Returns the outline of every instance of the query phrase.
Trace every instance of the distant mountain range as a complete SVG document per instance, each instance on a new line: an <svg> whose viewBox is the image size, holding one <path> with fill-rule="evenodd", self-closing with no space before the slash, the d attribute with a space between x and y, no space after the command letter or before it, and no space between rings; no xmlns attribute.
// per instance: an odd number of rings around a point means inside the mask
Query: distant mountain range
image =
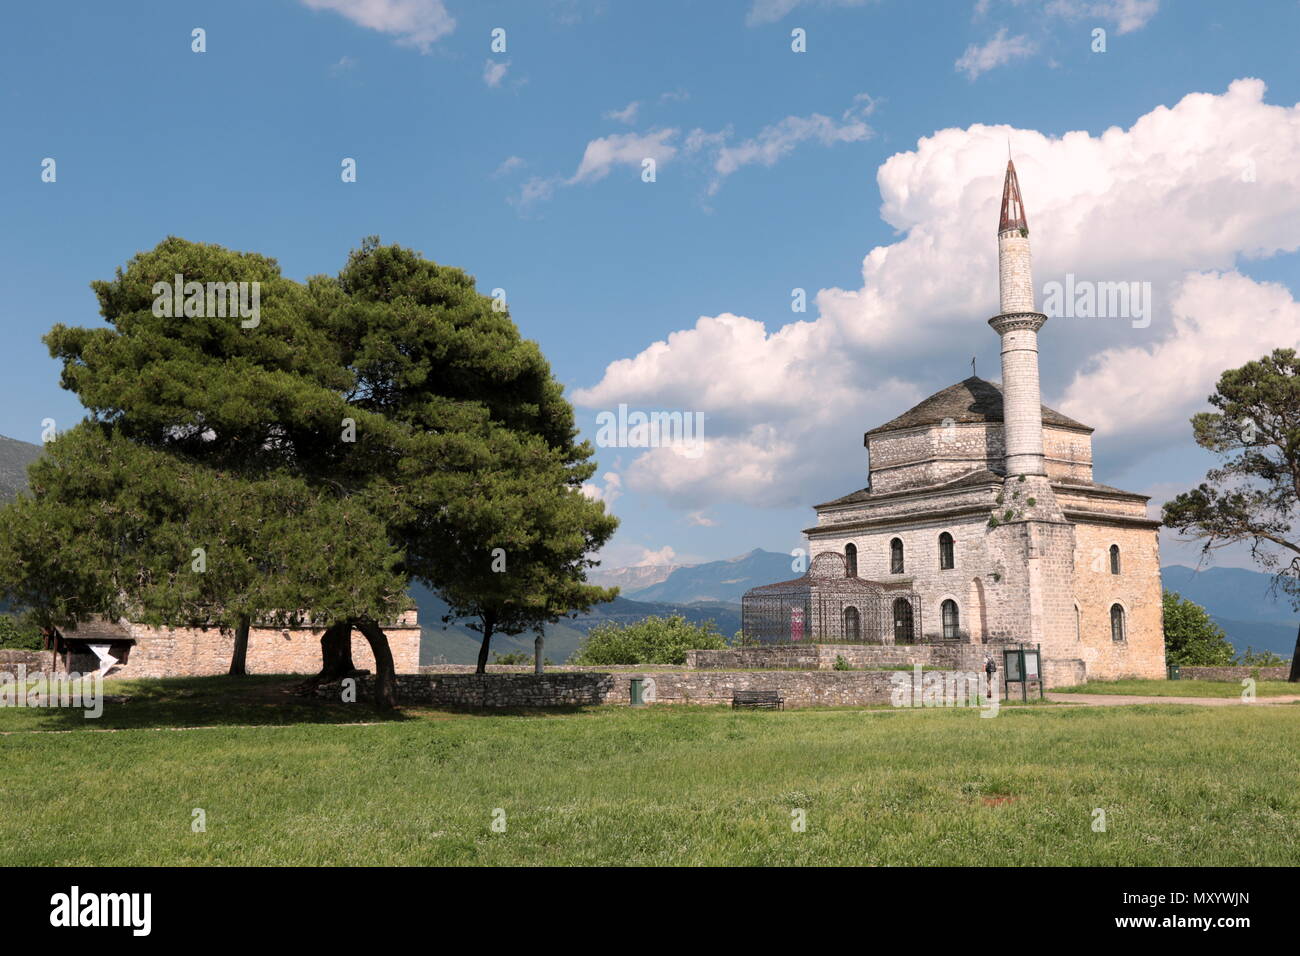
<svg viewBox="0 0 1300 956"><path fill-rule="evenodd" d="M588 574L588 582L604 587L619 587L622 594L627 595L634 591L645 588L663 581L678 569L685 565L641 565L610 569L594 568Z"/></svg>
<svg viewBox="0 0 1300 956"><path fill-rule="evenodd" d="M545 627L543 656L558 664L565 663L586 636L588 630L600 623L611 621L621 624L635 623L649 616L668 616L679 614L695 624L711 619L720 633L729 638L740 629L740 605L723 603L678 604L634 601L620 597L611 602L594 607L591 612ZM447 605L421 584L412 586L411 594L418 607L422 633L420 659L421 664L467 664L476 662L481 639L463 620L443 626L442 618L447 612ZM527 632L518 636L494 635L491 647L492 652L505 654L521 652L530 655L534 652L534 633Z"/></svg>
<svg viewBox="0 0 1300 956"><path fill-rule="evenodd" d="M545 655L557 663L565 661L593 625L610 620L628 624L650 615L682 614L694 622L712 618L723 635L730 637L740 626L740 598L749 588L797 577L788 554L757 549L732 559L685 566L642 566L605 572L603 581L618 580L618 571L634 570L648 579L656 576L649 570L658 567L664 572L660 581L624 591L616 601L595 607L591 612L546 629ZM1173 564L1162 569L1164 587L1206 608L1240 653L1249 647L1291 657L1300 615L1285 602L1268 596L1270 575L1245 569L1213 567L1199 571ZM421 660L432 664L439 656L448 663L470 663L476 658L479 636L462 626L443 631L439 621L446 608L431 594L412 591L419 604L424 633ZM532 653L532 634L511 638L498 635L493 642L494 651Z"/></svg>
<svg viewBox="0 0 1300 956"><path fill-rule="evenodd" d="M42 453L41 446L6 437L0 435L0 503L9 501L16 497L18 493L27 487L26 467Z"/></svg>
<svg viewBox="0 0 1300 956"><path fill-rule="evenodd" d="M711 619L719 632L729 638L740 629L742 594L751 587L797 577L790 555L757 549L734 558L695 565L646 565L597 571L589 576L593 583L622 588L615 601L593 607L592 611L545 628L544 655L556 663L563 663L576 650L590 628L604 622L633 623L647 617L679 614L696 624ZM410 591L417 604L422 628L421 663L472 663L476 658L481 637L459 621L444 628L441 622L447 605L426 589L418 585ZM491 650L504 654L518 652L532 654L534 637L531 632L514 637L496 635Z"/></svg>
<svg viewBox="0 0 1300 956"><path fill-rule="evenodd" d="M623 596L639 601L654 601L687 604L704 601L709 602L739 603L744 593L753 587L799 577L803 572L792 570L792 555L756 549L735 558L676 568L661 581L650 586L623 592Z"/></svg>
<svg viewBox="0 0 1300 956"><path fill-rule="evenodd" d="M1239 653L1249 646L1257 650L1269 650L1284 657L1290 657L1295 647L1297 627L1300 622L1300 612L1293 609L1284 595L1269 595L1271 575L1246 569L1221 567L1211 567L1198 570L1177 564L1161 568L1164 588L1206 608L1212 618L1226 633Z"/></svg>

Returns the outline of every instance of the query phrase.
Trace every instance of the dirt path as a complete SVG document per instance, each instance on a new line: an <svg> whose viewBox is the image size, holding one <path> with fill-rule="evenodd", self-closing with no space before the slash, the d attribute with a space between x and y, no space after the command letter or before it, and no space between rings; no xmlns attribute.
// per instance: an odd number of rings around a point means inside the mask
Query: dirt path
<svg viewBox="0 0 1300 956"><path fill-rule="evenodd" d="M1294 703L1300 701L1300 695L1261 696L1252 701L1245 701L1238 697L1184 697L1112 694L1083 694L1046 692L1047 699L1060 703L1073 703L1100 706L1112 706L1142 704L1190 704L1208 706L1230 706L1248 704L1270 705Z"/></svg>

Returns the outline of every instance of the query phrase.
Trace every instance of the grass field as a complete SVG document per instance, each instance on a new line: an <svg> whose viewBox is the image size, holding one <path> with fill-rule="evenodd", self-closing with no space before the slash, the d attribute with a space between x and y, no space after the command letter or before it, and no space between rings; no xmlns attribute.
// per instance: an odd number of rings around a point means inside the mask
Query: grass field
<svg viewBox="0 0 1300 956"><path fill-rule="evenodd" d="M1203 697L1226 698L1240 697L1245 689L1241 683L1229 681L1189 680L1172 681L1131 679L1112 681L1092 681L1078 686L1053 689L1053 693L1109 694L1171 697ZM1256 681L1255 692L1258 697L1300 695L1300 684L1283 681Z"/></svg>
<svg viewBox="0 0 1300 956"><path fill-rule="evenodd" d="M472 715L409 711L400 718L357 727L341 721L374 719L366 709L287 698L282 677L118 683L112 690L130 697L93 722L66 712L2 709L0 864L770 864L893 864L1295 865L1300 857L1300 706L1206 708L1190 706L1008 708L991 720L970 711L830 711L744 712L698 707L606 708L541 715ZM195 807L206 812L206 833L190 830ZM793 810L806 810L806 832L792 831ZM490 828L497 808L505 812L505 833ZM1097 808L1106 812L1106 832L1092 830ZM208 730L166 730L180 724L206 724Z"/></svg>

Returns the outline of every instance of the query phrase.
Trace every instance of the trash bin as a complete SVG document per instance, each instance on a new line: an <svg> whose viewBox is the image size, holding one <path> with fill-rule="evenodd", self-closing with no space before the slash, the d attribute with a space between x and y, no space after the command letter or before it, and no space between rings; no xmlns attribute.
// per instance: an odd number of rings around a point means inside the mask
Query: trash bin
<svg viewBox="0 0 1300 956"><path fill-rule="evenodd" d="M1180 665L1172 664L1168 666L1168 680L1180 680L1181 676Z"/></svg>
<svg viewBox="0 0 1300 956"><path fill-rule="evenodd" d="M630 685L631 707L642 707L647 706L644 697L644 679L635 677L630 679Z"/></svg>

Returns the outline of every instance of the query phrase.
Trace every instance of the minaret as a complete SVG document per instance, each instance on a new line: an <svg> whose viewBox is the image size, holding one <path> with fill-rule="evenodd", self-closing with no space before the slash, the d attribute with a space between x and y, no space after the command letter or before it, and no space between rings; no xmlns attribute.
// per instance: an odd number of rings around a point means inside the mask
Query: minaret
<svg viewBox="0 0 1300 956"><path fill-rule="evenodd" d="M1002 384L1007 476L1045 475L1038 359L1037 332L1048 319L1035 310L1027 222L1015 168L1008 159L998 232L1000 303L1001 313L988 321L1001 338Z"/></svg>

